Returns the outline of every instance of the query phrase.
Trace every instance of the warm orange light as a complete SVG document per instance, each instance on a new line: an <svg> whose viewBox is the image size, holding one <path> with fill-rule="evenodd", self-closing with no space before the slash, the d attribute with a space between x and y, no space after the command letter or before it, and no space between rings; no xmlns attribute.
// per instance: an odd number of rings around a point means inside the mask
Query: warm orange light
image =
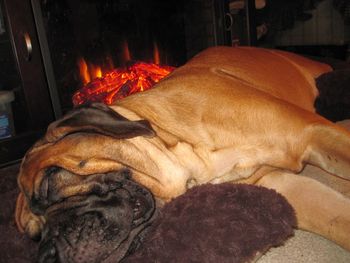
<svg viewBox="0 0 350 263"><path fill-rule="evenodd" d="M160 64L160 56L158 46L156 42L154 42L153 45L153 60L155 64Z"/></svg>
<svg viewBox="0 0 350 263"><path fill-rule="evenodd" d="M84 58L80 58L79 57L78 62L80 77L82 81L83 85L85 85L90 82L96 78L101 78L103 75L102 68L99 66L95 65L91 63L87 63L85 59Z"/></svg>
<svg viewBox="0 0 350 263"><path fill-rule="evenodd" d="M82 58L80 58L79 60L78 58L78 63L80 76L84 85L90 82L91 80L88 68L86 61Z"/></svg>
<svg viewBox="0 0 350 263"><path fill-rule="evenodd" d="M103 102L107 104L112 104L115 100L120 99L137 92L148 90L156 83L169 74L174 68L169 66L161 66L151 63L138 62L126 68L117 68L94 80L88 83L74 94L72 99L75 106L91 102Z"/></svg>
<svg viewBox="0 0 350 263"><path fill-rule="evenodd" d="M131 56L127 41L122 41L122 63L129 66L114 69L113 61L111 57L107 56L103 65L103 71L101 66L95 65L86 61L83 57L78 60L80 76L82 80L83 87L74 94L72 99L75 106L91 102L103 102L107 104L111 104L117 99L123 98L134 93L150 89L156 83L169 74L174 68L169 66L160 66L160 54L158 46L156 42L153 43L153 59L154 63L137 62L131 65L130 66Z"/></svg>
<svg viewBox="0 0 350 263"><path fill-rule="evenodd" d="M131 60L130 50L129 49L128 43L125 39L122 44L123 58L124 61L123 62L125 63Z"/></svg>
<svg viewBox="0 0 350 263"><path fill-rule="evenodd" d="M90 69L91 67L90 74L91 79L100 78L102 77L102 70L100 66L98 66L91 64Z"/></svg>

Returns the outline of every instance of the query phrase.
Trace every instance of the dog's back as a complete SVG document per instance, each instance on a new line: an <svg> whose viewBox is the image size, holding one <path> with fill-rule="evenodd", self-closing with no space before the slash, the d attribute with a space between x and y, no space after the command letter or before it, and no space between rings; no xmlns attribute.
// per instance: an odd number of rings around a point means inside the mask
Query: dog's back
<svg viewBox="0 0 350 263"><path fill-rule="evenodd" d="M324 73L332 70L329 65L317 62L292 53L277 50L257 48L243 47L232 48L228 47L214 47L204 51L196 56L186 64L187 72L189 67L198 68L211 68L212 71L218 74L222 74L235 79L283 100L287 101L300 107L314 112L313 103L318 94L314 79Z"/></svg>

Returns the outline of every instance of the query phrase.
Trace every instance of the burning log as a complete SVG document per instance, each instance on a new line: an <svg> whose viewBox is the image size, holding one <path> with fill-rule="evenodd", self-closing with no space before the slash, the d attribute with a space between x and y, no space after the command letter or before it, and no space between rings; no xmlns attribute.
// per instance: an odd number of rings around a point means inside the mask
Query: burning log
<svg viewBox="0 0 350 263"><path fill-rule="evenodd" d="M111 71L102 76L95 79L85 85L74 94L72 99L74 106L75 106L91 102L103 102L107 104L112 104L115 100L123 98L134 93L147 90L154 86L158 82L174 70L174 67L168 66L161 66L153 63L137 62L125 68L118 68Z"/></svg>

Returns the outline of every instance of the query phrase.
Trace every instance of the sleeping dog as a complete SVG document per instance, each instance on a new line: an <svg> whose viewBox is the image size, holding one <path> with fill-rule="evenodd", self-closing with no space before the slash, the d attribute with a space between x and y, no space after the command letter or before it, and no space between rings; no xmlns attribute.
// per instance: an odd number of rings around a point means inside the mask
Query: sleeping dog
<svg viewBox="0 0 350 263"><path fill-rule="evenodd" d="M254 184L271 188L284 195L296 211L298 227L321 235L350 250L350 200L317 181L297 175L307 163L321 168L339 177L350 179L350 132L315 114L313 105L318 94L314 79L331 70L330 66L282 51L244 47L215 47L204 51L176 70L150 90L127 97L108 106L97 103L77 108L49 126L46 135L28 151L23 160L18 180L21 191L17 201L16 218L18 228L32 237L43 235L39 258L43 262L86 262L116 262L122 259L135 244L135 240L141 236L154 216L155 207L182 194L191 187L206 183L216 184L225 182Z"/></svg>

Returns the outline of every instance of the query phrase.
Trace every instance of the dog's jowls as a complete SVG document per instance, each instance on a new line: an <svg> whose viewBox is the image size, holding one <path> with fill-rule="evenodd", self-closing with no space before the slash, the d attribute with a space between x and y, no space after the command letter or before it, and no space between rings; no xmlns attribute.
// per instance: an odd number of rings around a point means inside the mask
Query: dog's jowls
<svg viewBox="0 0 350 263"><path fill-rule="evenodd" d="M39 252L39 257L38 262L46 263L59 261L60 262L119 262L132 248L137 246L138 236L143 234L153 216L155 215L155 202L150 192L146 189L130 180L128 171L122 171L118 173L96 174L86 179L84 183L89 184L93 177L94 185L90 192L85 195L79 196L73 196L63 200L58 200L52 201L56 198L49 198L52 202L49 207L41 212L48 220L43 231ZM48 178L51 184L45 188L51 187L55 178ZM67 173L67 171L56 171L56 178L61 173ZM51 196L55 195L53 191L47 190Z"/></svg>
<svg viewBox="0 0 350 263"><path fill-rule="evenodd" d="M243 48L218 47L206 50L175 71L149 91L132 95L109 106L98 104L77 108L63 118L50 125L45 136L30 149L23 160L18 180L21 190L17 204L16 219L19 229L35 237L52 224L49 211L58 206L57 213L67 206L74 204L84 207L95 201L91 196L97 184L108 190L108 184L93 175L129 170L133 182L149 190L157 200L167 201L182 194L190 187L206 183L243 182L272 188L286 197L297 213L298 227L320 234L350 250L350 200L317 181L297 175L307 163L322 168L329 173L350 180L350 132L316 114L313 106L318 93L314 79L332 69L328 66L287 52L255 48ZM93 211L99 211L99 206L95 203ZM48 182L47 177L48 170L52 172ZM107 190L106 195L114 195Z"/></svg>

